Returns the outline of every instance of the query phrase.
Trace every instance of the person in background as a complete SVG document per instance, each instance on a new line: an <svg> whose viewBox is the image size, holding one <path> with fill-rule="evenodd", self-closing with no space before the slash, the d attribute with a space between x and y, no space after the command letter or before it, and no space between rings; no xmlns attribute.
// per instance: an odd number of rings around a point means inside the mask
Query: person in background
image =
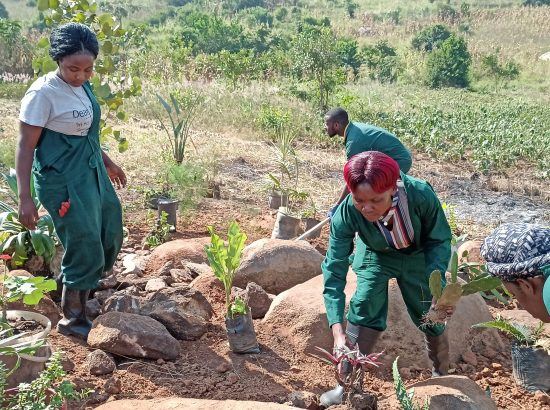
<svg viewBox="0 0 550 410"><path fill-rule="evenodd" d="M496 228L484 241L481 248L481 255L485 260L488 273L501 279L507 290L512 293L522 307L534 317L546 323L550 323L550 268L550 228L533 224L521 223L507 223Z"/></svg>
<svg viewBox="0 0 550 410"><path fill-rule="evenodd" d="M348 114L344 109L338 107L330 110L325 115L325 129L329 137L340 136L344 138L346 157L348 160L353 156L362 152L369 151L377 151L382 152L394 159L398 164L401 171L406 174L410 170L412 163L411 153L401 142L397 137L386 130L369 124L349 121ZM326 216L331 217L338 206L346 197L350 193L346 184L337 202L328 212Z"/></svg>
<svg viewBox="0 0 550 410"><path fill-rule="evenodd" d="M96 288L103 272L112 269L123 241L122 216L121 206L112 184L126 186L126 177L122 169L115 164L100 147L99 137L100 109L88 81L93 74L95 61L99 52L99 43L93 31L83 24L69 23L57 28L51 33L49 54L58 65L58 69L37 79L26 92L21 104L20 117L20 129L16 153L16 167L19 192L19 221L30 229L34 229L38 218L37 209L30 195L30 177L32 169L36 193L42 204L51 216L57 235L65 250L61 271L63 287L61 304L63 316L57 327L60 333L86 339L91 328L91 323L86 314L86 304L90 291Z"/></svg>
<svg viewBox="0 0 550 410"><path fill-rule="evenodd" d="M433 363L433 376L448 374L449 364L449 347L444 325L431 325L423 322L423 318L435 301L430 293L429 278L433 270L446 271L451 254L451 231L440 203L431 186L426 182L401 173L397 162L384 153L373 151L366 151L352 157L344 166L344 178L350 193L336 210L331 222L328 248L322 267L324 278L324 299L328 322L334 336L334 354L341 354L347 346L352 348L357 345L362 354L371 353L379 337L386 327L388 304L388 281L392 278L396 279L411 319L425 335L429 356ZM357 287L350 302L345 332L344 327L345 295L344 290L356 231L356 251L352 266L357 278ZM340 403L344 387L338 386L321 396L321 405L330 405ZM453 314L450 307L446 314Z"/></svg>

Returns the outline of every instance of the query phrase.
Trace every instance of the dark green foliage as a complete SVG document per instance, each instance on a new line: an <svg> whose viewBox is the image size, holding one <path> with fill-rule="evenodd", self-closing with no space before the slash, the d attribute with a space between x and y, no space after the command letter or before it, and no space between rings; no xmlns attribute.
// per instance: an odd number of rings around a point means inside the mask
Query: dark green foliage
<svg viewBox="0 0 550 410"><path fill-rule="evenodd" d="M362 51L364 61L369 70L369 74L370 78L383 82L393 82L397 80L399 69L398 57L395 49L385 40L380 40L372 46L365 46Z"/></svg>
<svg viewBox="0 0 550 410"><path fill-rule="evenodd" d="M530 6L534 7L543 6L549 6L550 4L550 0L523 0L522 2L522 6Z"/></svg>
<svg viewBox="0 0 550 410"><path fill-rule="evenodd" d="M495 84L495 88L497 88L504 82L513 80L518 78L520 73L520 69L519 65L512 61L503 62L499 61L499 50L497 49L495 53L492 53L482 57L481 63L486 75L492 78Z"/></svg>
<svg viewBox="0 0 550 410"><path fill-rule="evenodd" d="M415 35L411 43L413 48L419 51L431 52L434 49L438 47L446 40L451 36L451 32L448 27L442 24L435 24L424 28Z"/></svg>
<svg viewBox="0 0 550 410"><path fill-rule="evenodd" d="M7 10L2 2L0 0L0 18L5 19L9 18L9 15Z"/></svg>
<svg viewBox="0 0 550 410"><path fill-rule="evenodd" d="M338 39L336 46L336 51L340 60L340 64L343 68L352 70L354 76L358 76L361 63L362 63L360 55L358 52L358 44L356 40L352 39Z"/></svg>
<svg viewBox="0 0 550 410"><path fill-rule="evenodd" d="M453 24L460 19L460 12L448 4L440 4L438 7L438 17L442 20L446 21L452 24Z"/></svg>
<svg viewBox="0 0 550 410"><path fill-rule="evenodd" d="M442 43L440 47L435 50L428 56L427 65L426 83L432 88L447 87L445 86L462 88L469 86L469 72L471 61L471 57L467 47L467 44L464 38L452 34L449 38Z"/></svg>
<svg viewBox="0 0 550 410"><path fill-rule="evenodd" d="M349 17L352 18L356 17L355 16L356 11L359 7L359 5L355 2L352 0L346 0L345 3L345 7Z"/></svg>
<svg viewBox="0 0 550 410"><path fill-rule="evenodd" d="M191 10L182 10L178 15L178 20L181 27L172 37L172 43L177 44L181 44L187 47L191 47L194 55L201 53L210 54L214 54L224 50L232 52L237 52L244 48L249 48L248 40L243 32L243 28L237 23L233 21L228 22L222 18L197 11Z"/></svg>

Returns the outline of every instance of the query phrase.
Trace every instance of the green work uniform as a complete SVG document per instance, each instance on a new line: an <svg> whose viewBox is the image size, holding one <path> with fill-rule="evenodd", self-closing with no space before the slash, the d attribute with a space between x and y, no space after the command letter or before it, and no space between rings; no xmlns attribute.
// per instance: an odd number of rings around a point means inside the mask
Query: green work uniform
<svg viewBox="0 0 550 410"><path fill-rule="evenodd" d="M345 143L346 155L348 160L353 156L366 151L379 151L393 158L398 164L402 172L407 173L410 169L412 164L412 160L410 152L401 142L397 137L386 130L369 124L354 122L349 122L345 130Z"/></svg>
<svg viewBox="0 0 550 410"><path fill-rule="evenodd" d="M107 173L102 157L102 152L99 141L100 108L88 83L83 86L92 104L93 110L93 122L86 136L67 135L44 128L34 152L33 171L36 191L41 202L51 216L58 236L65 250L62 262L63 283L69 288L83 290L96 288L102 273L112 268L122 244L123 235L121 206ZM58 212L63 201L70 201L70 207L62 218Z"/></svg>
<svg viewBox="0 0 550 410"><path fill-rule="evenodd" d="M430 336L437 336L443 333L444 326L426 326L422 324L422 316L430 309L432 297L429 287L429 275L435 268L445 273L451 253L451 231L439 201L430 185L426 182L401 173L401 178L406 192L411 223L414 229L414 241L411 246L398 250L391 248L375 224L367 221L354 206L351 193L338 208L331 221L329 244L326 256L322 264L324 279L324 298L329 325L343 322L345 303L344 291L349 264L348 258L352 254L354 237L357 231L356 251L352 266L353 271L357 274L357 288L351 300L347 320L351 323L382 331L386 328L388 301L388 279L396 278L411 318L417 327Z"/></svg>

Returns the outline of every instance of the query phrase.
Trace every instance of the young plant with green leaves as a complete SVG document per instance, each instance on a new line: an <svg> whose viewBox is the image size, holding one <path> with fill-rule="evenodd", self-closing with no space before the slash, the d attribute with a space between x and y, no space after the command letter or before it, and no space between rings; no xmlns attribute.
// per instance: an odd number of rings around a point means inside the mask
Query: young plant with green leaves
<svg viewBox="0 0 550 410"><path fill-rule="evenodd" d="M129 74L126 51L133 45L138 45L143 41L141 33L142 28L138 26L128 30L123 28L120 19L108 12L101 13L99 4L94 0L38 0L37 6L44 23L47 27L52 28L70 22L76 22L88 25L96 33L100 46L100 55L95 64L94 70L95 74L90 80L95 96L102 107L103 114L100 123L100 136L102 144L108 137L112 137L118 142L118 151L123 152L128 149L128 141L121 135L121 131L114 128L108 123L116 118L123 121L128 120L128 115L123 109L124 101L141 93L141 79L137 76L133 76ZM38 41L37 55L32 64L35 74L41 75L57 69L57 65L49 56L46 50L50 47L49 38L45 36Z"/></svg>
<svg viewBox="0 0 550 410"><path fill-rule="evenodd" d="M150 249L154 249L167 241L170 235L170 231L173 227L172 225L168 224L167 220L168 214L163 210L159 219L155 223L155 227L148 235L145 239L145 244L149 246Z"/></svg>
<svg viewBox="0 0 550 410"><path fill-rule="evenodd" d="M542 348L550 354L550 338L544 334L544 324L541 320L535 328L532 328L503 319L499 314L495 320L481 323L471 326L474 328L493 328L501 331L510 336L512 336L517 343L523 346L530 346Z"/></svg>
<svg viewBox="0 0 550 410"><path fill-rule="evenodd" d="M15 389L6 390L5 388L8 375L7 369L0 361L0 386L5 387L0 390L0 403L7 408L14 410L53 410L62 408L68 400L82 400L89 396L94 390L86 389L81 391L77 391L74 384L68 380L64 380L66 374L63 368L61 353L55 352L50 359L46 367L35 380L30 383L22 383Z"/></svg>
<svg viewBox="0 0 550 410"><path fill-rule="evenodd" d="M167 135L173 155L173 157L177 164L184 162L188 139L193 143L190 136L190 128L199 108L203 105L205 98L202 94L197 92L190 88L181 92L177 91L170 93L168 102L161 96L157 94L158 99L169 117L169 125L167 125L165 120L158 115L157 118Z"/></svg>
<svg viewBox="0 0 550 410"><path fill-rule="evenodd" d="M246 305L242 299L238 298L231 300L231 293L235 272L240 267L242 253L244 248L247 237L245 233L241 232L239 226L236 222L232 222L229 227L227 237L227 243L217 234L212 226L208 226L208 230L212 242L204 247L209 264L217 278L222 282L225 292L225 306L226 316L232 318L236 315L242 314L246 314L248 310Z"/></svg>
<svg viewBox="0 0 550 410"><path fill-rule="evenodd" d="M430 324L434 324L445 323L447 316L447 309L450 307L455 308L461 297L484 291L488 291L496 288L502 284L501 280L486 273L477 277L473 280L464 284L458 283L457 272L458 274L458 254L453 251L451 256L450 277L450 281L443 287L443 278L440 270L434 270L431 274L429 280L429 285L431 293L436 300L435 306L432 306L424 318L425 323Z"/></svg>
<svg viewBox="0 0 550 410"><path fill-rule="evenodd" d="M0 254L7 254L11 255L11 259L10 263L12 267L19 267L24 265L26 260L35 255L43 257L45 262L49 263L52 258L55 254L55 248L58 241L55 232L52 217L47 214L42 214L39 218L35 229L30 230L18 221L18 210L7 202L0 200ZM10 190L0 190L0 193L4 193L9 199L11 203L17 204L18 190L15 170L11 169L9 174L0 174ZM40 212L43 208L34 189L34 184L31 174L31 197Z"/></svg>
<svg viewBox="0 0 550 410"><path fill-rule="evenodd" d="M429 410L429 400L427 397L422 405L414 401L414 389L411 389L408 391L400 375L398 368L398 361L399 357L397 357L393 363L392 368L392 372L397 400L398 400L403 410Z"/></svg>

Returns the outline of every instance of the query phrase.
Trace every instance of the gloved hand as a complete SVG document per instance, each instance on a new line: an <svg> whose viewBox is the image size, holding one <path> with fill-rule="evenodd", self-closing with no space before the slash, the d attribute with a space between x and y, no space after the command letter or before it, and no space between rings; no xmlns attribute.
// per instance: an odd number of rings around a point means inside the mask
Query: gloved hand
<svg viewBox="0 0 550 410"><path fill-rule="evenodd" d="M339 204L334 205L329 211L328 211L326 215L328 218L332 218L333 215L337 208L338 208Z"/></svg>

